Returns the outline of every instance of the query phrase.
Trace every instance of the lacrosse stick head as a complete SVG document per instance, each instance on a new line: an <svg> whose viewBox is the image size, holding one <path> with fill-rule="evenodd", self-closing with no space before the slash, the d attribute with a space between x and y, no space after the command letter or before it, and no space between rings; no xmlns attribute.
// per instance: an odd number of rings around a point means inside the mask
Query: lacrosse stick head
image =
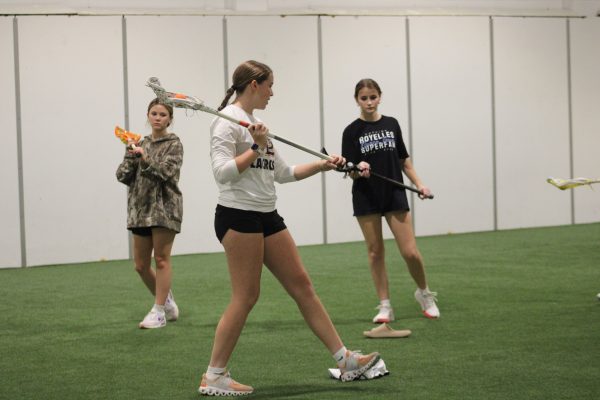
<svg viewBox="0 0 600 400"><path fill-rule="evenodd" d="M580 186L587 185L591 187L591 184L600 182L597 180L586 178L581 177L569 179L565 179L549 177L546 181L561 190L571 189Z"/></svg>
<svg viewBox="0 0 600 400"><path fill-rule="evenodd" d="M178 108L184 108L194 110L205 110L204 102L195 97L179 93L167 92L162 86L159 79L156 77L150 77L145 85L152 89L157 97L162 103Z"/></svg>
<svg viewBox="0 0 600 400"><path fill-rule="evenodd" d="M203 110L205 107L203 101L195 97L179 93L168 93L168 101L173 107L190 109L193 110Z"/></svg>
<svg viewBox="0 0 600 400"><path fill-rule="evenodd" d="M160 80L156 77L150 77L147 81L146 86L150 87L153 91L159 100L164 103L167 99L168 98L166 90L161 86Z"/></svg>
<svg viewBox="0 0 600 400"><path fill-rule="evenodd" d="M141 135L130 132L125 130L118 126L116 126L114 132L116 137L122 142L127 145L129 140L132 140L137 143L141 138Z"/></svg>

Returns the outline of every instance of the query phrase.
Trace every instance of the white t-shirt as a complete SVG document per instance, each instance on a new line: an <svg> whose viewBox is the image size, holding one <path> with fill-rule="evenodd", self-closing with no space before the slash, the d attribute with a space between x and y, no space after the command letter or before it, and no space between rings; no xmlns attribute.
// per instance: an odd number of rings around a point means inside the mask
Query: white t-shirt
<svg viewBox="0 0 600 400"><path fill-rule="evenodd" d="M294 172L294 166L288 166L279 155L270 139L266 152L258 157L249 168L240 173L237 168L234 158L249 149L254 142L247 128L241 126L222 118L218 117L211 123L211 157L213 173L219 190L219 196L218 203L223 206L238 209L265 212L270 212L276 209L276 194L274 182L283 183L295 181ZM224 108L221 112L238 120L246 121L254 124L261 121L255 117L248 114L238 106L232 104Z"/></svg>

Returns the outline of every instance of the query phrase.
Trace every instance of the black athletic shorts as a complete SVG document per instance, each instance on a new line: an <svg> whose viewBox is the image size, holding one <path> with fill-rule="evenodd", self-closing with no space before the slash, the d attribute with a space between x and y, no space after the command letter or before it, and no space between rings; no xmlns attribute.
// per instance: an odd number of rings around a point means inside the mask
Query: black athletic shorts
<svg viewBox="0 0 600 400"><path fill-rule="evenodd" d="M139 228L133 227L135 228L130 228L131 232L135 235L149 237L147 236L152 236L152 228L150 227L137 227Z"/></svg>
<svg viewBox="0 0 600 400"><path fill-rule="evenodd" d="M276 210L267 213L243 210L217 205L215 212L214 228L217 237L220 243L229 229L243 233L263 233L263 236L266 237L281 231L287 228L282 217L278 214Z"/></svg>
<svg viewBox="0 0 600 400"><path fill-rule="evenodd" d="M360 190L364 188L360 188L353 187L353 209L355 217L373 214L378 214L382 215L392 211L409 211L410 209L405 190L400 188L391 186L378 193L371 190Z"/></svg>

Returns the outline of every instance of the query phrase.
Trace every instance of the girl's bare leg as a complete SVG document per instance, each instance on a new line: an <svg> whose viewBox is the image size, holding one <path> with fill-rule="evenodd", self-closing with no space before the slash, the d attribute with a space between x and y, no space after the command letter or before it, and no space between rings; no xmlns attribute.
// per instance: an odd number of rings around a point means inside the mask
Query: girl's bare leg
<svg viewBox="0 0 600 400"><path fill-rule="evenodd" d="M248 315L259 298L261 273L263 262L263 249L264 243L262 233L241 233L229 229L222 241L227 258L232 290L231 299L222 316L217 326L213 346L210 363L210 367L222 368L226 367L244 326Z"/></svg>
<svg viewBox="0 0 600 400"><path fill-rule="evenodd" d="M372 277L376 290L379 300L390 299L389 290L389 283L385 260L385 250L382 232L381 214L371 214L369 215L356 217L362 231L367 246L368 260Z"/></svg>
<svg viewBox="0 0 600 400"><path fill-rule="evenodd" d="M332 354L341 349L343 344L328 314L316 293L309 276L303 265L292 237L287 229L265 238L265 264L297 304L302 315L311 329Z"/></svg>

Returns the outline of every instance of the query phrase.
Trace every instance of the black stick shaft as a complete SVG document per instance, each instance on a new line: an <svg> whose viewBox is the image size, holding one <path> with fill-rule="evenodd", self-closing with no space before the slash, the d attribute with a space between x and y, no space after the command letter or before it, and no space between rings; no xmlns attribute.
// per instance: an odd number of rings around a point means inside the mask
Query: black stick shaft
<svg viewBox="0 0 600 400"><path fill-rule="evenodd" d="M371 171L370 174L380 179L384 180L388 182L396 185L405 189L413 192L423 196L426 198L433 199L434 195L433 194L429 195L425 195L419 190L413 187L404 184L400 182Z"/></svg>

